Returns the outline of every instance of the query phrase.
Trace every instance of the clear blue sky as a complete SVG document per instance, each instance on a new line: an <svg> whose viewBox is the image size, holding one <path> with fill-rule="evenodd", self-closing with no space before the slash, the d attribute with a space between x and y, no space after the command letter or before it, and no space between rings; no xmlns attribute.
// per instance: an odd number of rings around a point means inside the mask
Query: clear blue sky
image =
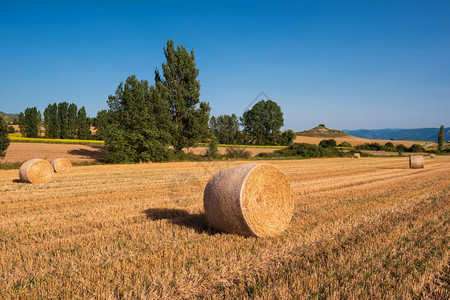
<svg viewBox="0 0 450 300"><path fill-rule="evenodd" d="M153 82L155 67L159 68L164 60L163 47L168 39L194 49L201 82L201 100L210 103L213 115L236 113L240 116L244 109L262 90L280 105L285 117L285 127L303 131L322 123L335 129L437 127L442 124L450 125L450 0L370 1L177 1L14 1L0 0L0 111L18 113L31 106L37 106L42 112L49 103L67 101L86 107L89 116L95 116L98 110L105 109L108 95L114 93L118 84L131 74Z"/></svg>

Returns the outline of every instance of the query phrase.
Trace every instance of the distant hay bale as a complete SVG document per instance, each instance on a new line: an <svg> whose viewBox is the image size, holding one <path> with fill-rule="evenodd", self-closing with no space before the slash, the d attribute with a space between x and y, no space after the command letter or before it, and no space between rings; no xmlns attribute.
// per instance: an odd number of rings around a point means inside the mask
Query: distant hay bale
<svg viewBox="0 0 450 300"><path fill-rule="evenodd" d="M52 161L51 164L52 165L55 172L61 174L70 172L72 166L71 161L65 158L59 158Z"/></svg>
<svg viewBox="0 0 450 300"><path fill-rule="evenodd" d="M269 164L247 164L221 170L211 177L207 184L204 194L204 207L207 220L211 226L221 231L249 236L255 236L260 237L277 235L286 229L293 215L294 203L289 180L285 174L277 168Z"/></svg>
<svg viewBox="0 0 450 300"><path fill-rule="evenodd" d="M431 155L430 153L430 158L435 158L435 154L433 152Z"/></svg>
<svg viewBox="0 0 450 300"><path fill-rule="evenodd" d="M411 169L417 169L424 168L424 163L423 156L421 155L411 155L409 158L409 165Z"/></svg>
<svg viewBox="0 0 450 300"><path fill-rule="evenodd" d="M49 182L52 179L54 172L52 165L48 161L40 159L31 159L22 164L19 170L19 176L22 181L31 183L36 184L41 184Z"/></svg>
<svg viewBox="0 0 450 300"><path fill-rule="evenodd" d="M359 159L360 157L360 153L354 153L354 156L352 157Z"/></svg>

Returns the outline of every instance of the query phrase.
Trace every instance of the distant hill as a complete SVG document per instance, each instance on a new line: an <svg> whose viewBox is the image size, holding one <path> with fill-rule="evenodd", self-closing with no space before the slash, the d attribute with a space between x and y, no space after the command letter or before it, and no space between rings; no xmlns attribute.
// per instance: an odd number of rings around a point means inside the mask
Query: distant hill
<svg viewBox="0 0 450 300"><path fill-rule="evenodd" d="M12 120L16 118L18 118L18 114L11 114L5 113L1 111L0 110L0 114L4 119L7 123L14 121Z"/></svg>
<svg viewBox="0 0 450 300"><path fill-rule="evenodd" d="M344 132L357 137L369 139L378 139L387 140L391 139L400 140L431 141L437 141L439 132L439 128L429 128L407 129L392 129L389 128L385 129L374 129L370 130L366 129L350 130L344 130ZM450 127L445 127L444 133L444 137L446 141L450 140Z"/></svg>
<svg viewBox="0 0 450 300"><path fill-rule="evenodd" d="M349 136L348 135L348 134L344 132L339 130L331 129L327 128L324 124L320 124L320 125L309 130L295 133L299 136L318 137L328 138L341 137Z"/></svg>

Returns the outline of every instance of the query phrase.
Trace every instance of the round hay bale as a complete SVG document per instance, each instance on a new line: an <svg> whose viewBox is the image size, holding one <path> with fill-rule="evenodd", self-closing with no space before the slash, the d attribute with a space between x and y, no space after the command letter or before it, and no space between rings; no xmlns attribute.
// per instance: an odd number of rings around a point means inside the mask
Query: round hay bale
<svg viewBox="0 0 450 300"><path fill-rule="evenodd" d="M52 165L48 161L41 159L31 159L22 164L19 170L19 176L22 181L37 184L41 184L49 182L52 179L54 172Z"/></svg>
<svg viewBox="0 0 450 300"><path fill-rule="evenodd" d="M411 169L417 169L424 168L424 163L423 156L421 155L411 155L409 158L409 165Z"/></svg>
<svg viewBox="0 0 450 300"><path fill-rule="evenodd" d="M65 158L59 158L52 161L51 164L52 165L55 172L61 174L70 172L72 166L71 161Z"/></svg>
<svg viewBox="0 0 450 300"><path fill-rule="evenodd" d="M360 153L354 153L354 156L352 157L359 159L360 157Z"/></svg>
<svg viewBox="0 0 450 300"><path fill-rule="evenodd" d="M204 207L207 220L211 226L221 231L249 236L263 237L277 235L286 229L293 215L294 203L289 180L285 174L277 168L269 164L247 164L221 170L211 177L206 186L204 194Z"/></svg>
<svg viewBox="0 0 450 300"><path fill-rule="evenodd" d="M430 153L430 158L435 158L435 154L433 152L431 155Z"/></svg>

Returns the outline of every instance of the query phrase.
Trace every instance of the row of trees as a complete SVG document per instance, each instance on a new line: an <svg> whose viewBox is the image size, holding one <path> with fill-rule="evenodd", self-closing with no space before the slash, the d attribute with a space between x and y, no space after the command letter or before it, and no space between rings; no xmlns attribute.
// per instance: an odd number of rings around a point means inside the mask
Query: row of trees
<svg viewBox="0 0 450 300"><path fill-rule="evenodd" d="M84 105L79 110L76 104L72 103L63 102L50 104L45 108L44 115L44 120L45 136L49 138L59 138L64 139L73 138L86 139L91 135L89 122Z"/></svg>
<svg viewBox="0 0 450 300"><path fill-rule="evenodd" d="M200 83L197 79L199 72L196 66L193 49L190 53L182 46L174 47L173 41L168 41L164 51L166 60L162 65L162 75L155 69L155 85L150 85L147 80L138 80L134 75L127 78L125 82L120 84L117 89L115 95L110 95L107 102L109 109L100 111L97 115L97 129L100 136L105 142L105 159L109 162L144 161L161 161L166 160L173 154L169 149L170 144L176 152L180 152L183 148L190 147L208 136L208 124L210 108L209 103L199 101L200 91Z"/></svg>
<svg viewBox="0 0 450 300"><path fill-rule="evenodd" d="M235 114L229 115L221 115L217 117L212 116L209 122L209 129L217 138L219 143L226 144L246 144L269 145L290 145L297 135L291 130L287 130L281 134L280 129L284 124L283 114L279 105L275 102L271 100L262 100L257 103L249 110L245 111L243 115L239 120ZM240 131L241 124L243 127L243 131Z"/></svg>
<svg viewBox="0 0 450 300"><path fill-rule="evenodd" d="M23 136L34 138L41 136L41 126L43 125L45 129L45 136L48 138L59 138L63 139L72 138L87 139L90 135L90 126L84 106L78 110L77 105L73 103L62 102L50 104L45 108L43 121L41 113L36 107L26 108L24 112L21 112L18 117L18 121L20 132Z"/></svg>
<svg viewBox="0 0 450 300"><path fill-rule="evenodd" d="M35 106L30 108L26 108L24 112L21 112L18 116L18 121L20 132L23 136L34 138L39 137L41 133L41 125L42 117L40 112Z"/></svg>
<svg viewBox="0 0 450 300"><path fill-rule="evenodd" d="M229 144L290 144L295 137L295 133L291 131L281 133L280 129L284 124L283 115L279 106L274 102L270 100L258 102L239 119L235 114L209 118L210 108L208 103L200 101L200 84L193 49L189 53L183 45L175 47L173 41L168 41L164 51L165 61L162 65L162 73L155 69L154 84L149 84L148 80L140 80L133 75L127 78L125 82L120 83L115 94L108 97L108 109L98 112L96 120L97 133L105 142L105 157L107 162L145 161L161 161L166 160L174 153L168 149L171 145L177 154L184 148L191 147L198 142L207 140ZM242 124L243 132L239 130Z"/></svg>

